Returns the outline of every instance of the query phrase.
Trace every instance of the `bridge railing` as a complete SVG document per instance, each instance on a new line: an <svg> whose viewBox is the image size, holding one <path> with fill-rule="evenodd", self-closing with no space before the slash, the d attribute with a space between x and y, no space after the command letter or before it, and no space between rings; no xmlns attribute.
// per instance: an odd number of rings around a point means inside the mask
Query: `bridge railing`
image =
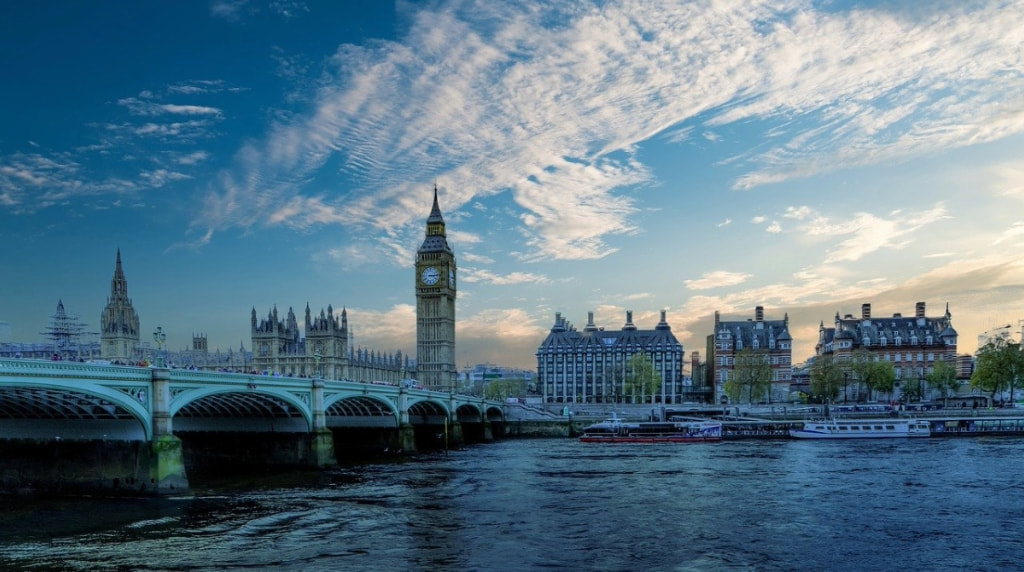
<svg viewBox="0 0 1024 572"><path fill-rule="evenodd" d="M40 360L18 358L10 359L0 359L0 376L39 377L49 377L64 378L71 377L115 381L134 382L147 381L151 379L151 373L148 368L131 366L109 365L100 365L81 362Z"/></svg>

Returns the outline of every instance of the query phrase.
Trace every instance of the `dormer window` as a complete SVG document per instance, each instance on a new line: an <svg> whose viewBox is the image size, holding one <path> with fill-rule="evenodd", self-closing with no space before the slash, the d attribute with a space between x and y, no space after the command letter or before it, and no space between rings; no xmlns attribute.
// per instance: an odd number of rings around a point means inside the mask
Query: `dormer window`
<svg viewBox="0 0 1024 572"><path fill-rule="evenodd" d="M899 333L896 333L894 341L895 345L901 345L902 342L901 337Z"/></svg>
<svg viewBox="0 0 1024 572"><path fill-rule="evenodd" d="M752 348L755 349L759 349L759 339L755 337L752 341Z"/></svg>
<svg viewBox="0 0 1024 572"><path fill-rule="evenodd" d="M880 336L879 341L879 345L882 346L886 346L887 344L887 339L885 335L884 334Z"/></svg>
<svg viewBox="0 0 1024 572"><path fill-rule="evenodd" d="M870 346L870 337L866 335L863 339L863 346L867 347Z"/></svg>

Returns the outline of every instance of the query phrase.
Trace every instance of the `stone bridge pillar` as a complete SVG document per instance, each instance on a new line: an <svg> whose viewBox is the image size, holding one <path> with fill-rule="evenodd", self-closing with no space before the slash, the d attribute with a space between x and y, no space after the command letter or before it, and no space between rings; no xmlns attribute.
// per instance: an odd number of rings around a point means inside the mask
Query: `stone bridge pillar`
<svg viewBox="0 0 1024 572"><path fill-rule="evenodd" d="M397 403L398 411L398 426L395 447L398 450L408 453L416 451L415 435L415 431L409 419L409 401L408 390L404 387L400 387Z"/></svg>
<svg viewBox="0 0 1024 572"><path fill-rule="evenodd" d="M311 405L313 425L314 431L318 431L326 428L326 415L324 405L324 381L319 379L312 380L312 394Z"/></svg>
<svg viewBox="0 0 1024 572"><path fill-rule="evenodd" d="M492 427L490 422L487 417L487 406L486 399L481 398L479 406L481 421L483 424L483 437L484 441L492 441L494 440Z"/></svg>
<svg viewBox="0 0 1024 572"><path fill-rule="evenodd" d="M333 432L327 428L326 415L324 404L324 381L320 379L313 379L312 386L311 406L313 426L310 444L313 460L318 468L333 467L338 465L333 442Z"/></svg>
<svg viewBox="0 0 1024 572"><path fill-rule="evenodd" d="M172 419L169 411L170 401L170 370L163 368L152 368L151 373L152 384L151 388L152 402L152 424L154 437L172 435Z"/></svg>
<svg viewBox="0 0 1024 572"><path fill-rule="evenodd" d="M149 475L150 483L158 496L188 493L189 485L185 468L181 440L172 434L172 419L170 413L170 370L165 368L152 368L151 373L152 418L153 438L150 444L151 456L149 466Z"/></svg>

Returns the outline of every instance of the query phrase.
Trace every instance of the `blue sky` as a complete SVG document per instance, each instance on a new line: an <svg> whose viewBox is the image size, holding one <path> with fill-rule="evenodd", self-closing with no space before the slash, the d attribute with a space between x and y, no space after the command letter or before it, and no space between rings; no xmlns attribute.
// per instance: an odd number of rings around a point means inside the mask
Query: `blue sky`
<svg viewBox="0 0 1024 572"><path fill-rule="evenodd" d="M346 307L357 346L415 354L414 255L423 235L435 180L459 270L457 362L536 367L533 353L553 323L557 311L581 327L592 310L600 327L620 328L629 309L639 327L654 327L661 309L687 351L702 351L715 313L742 320L764 305L768 320L790 314L796 362L812 355L819 324L871 302L874 315L910 314L919 300L936 316L949 304L962 351L974 351L978 333L1024 317L1024 1L848 2L713 0L698 2L319 2L238 0L207 2L10 2L0 5L0 237L0 317L13 341L38 341L59 299L95 332L108 294L118 247L144 333L162 325L171 348L189 347L193 331L207 333L211 348L250 347L249 313Z"/></svg>

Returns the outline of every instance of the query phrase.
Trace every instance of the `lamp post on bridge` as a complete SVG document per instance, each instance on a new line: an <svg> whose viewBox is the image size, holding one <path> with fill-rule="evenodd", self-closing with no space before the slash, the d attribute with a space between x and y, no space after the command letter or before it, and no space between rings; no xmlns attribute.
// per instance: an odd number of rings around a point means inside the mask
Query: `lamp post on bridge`
<svg viewBox="0 0 1024 572"><path fill-rule="evenodd" d="M323 376L322 372L320 369L320 362L323 357L320 352L317 352L312 355L315 363L315 367L314 378L322 378Z"/></svg>
<svg viewBox="0 0 1024 572"><path fill-rule="evenodd" d="M157 346L157 354L155 357L155 365L162 368L165 367L162 351L163 345L166 339L166 333L162 330L162 326L158 326L153 333L153 338Z"/></svg>

